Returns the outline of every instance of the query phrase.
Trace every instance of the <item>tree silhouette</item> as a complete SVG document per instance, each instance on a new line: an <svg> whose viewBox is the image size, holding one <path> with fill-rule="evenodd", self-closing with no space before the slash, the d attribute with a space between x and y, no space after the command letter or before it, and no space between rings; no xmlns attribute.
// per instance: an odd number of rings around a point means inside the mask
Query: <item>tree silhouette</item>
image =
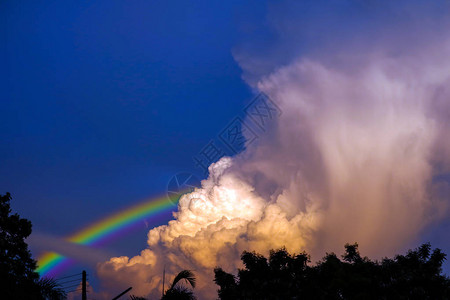
<svg viewBox="0 0 450 300"><path fill-rule="evenodd" d="M35 273L36 263L32 258L25 240L31 233L32 226L30 221L22 218L17 214L11 214L10 202L12 196L8 193L5 195L0 195L0 293L1 299L25 299L29 300L54 299L64 299L65 293L59 289L53 280L47 279L40 280L38 273Z"/></svg>
<svg viewBox="0 0 450 300"><path fill-rule="evenodd" d="M191 290L181 285L180 282L183 281L187 283L194 289L196 285L196 280L195 276L193 272L189 270L183 270L176 275L173 281L168 290L164 291L164 294L161 300L196 300L196 298ZM146 300L146 298L131 295L130 298L132 300Z"/></svg>
<svg viewBox="0 0 450 300"><path fill-rule="evenodd" d="M61 300L66 298L66 293L56 281L52 278L47 278L46 277L39 279L37 283L39 287L41 295L44 299L53 300Z"/></svg>
<svg viewBox="0 0 450 300"><path fill-rule="evenodd" d="M191 290L179 284L183 279L187 283L194 289L196 285L196 280L195 276L192 271L188 270L183 270L177 274L169 288L163 295L162 300L195 300L196 298Z"/></svg>
<svg viewBox="0 0 450 300"><path fill-rule="evenodd" d="M268 259L254 252L244 252L241 257L245 268L238 270L237 276L227 273L220 268L215 268L215 283L219 286L218 295L221 300L258 299L383 299L450 299L450 279L442 274L442 264L446 256L438 249L431 251L431 244L425 244L414 250L410 250L406 255L397 255L392 259L386 258L379 262L361 256L358 250L358 244L345 244L345 252L341 259L333 253L328 253L316 266L308 266L309 257L305 252L298 255L291 255L283 248L276 251L271 251Z"/></svg>

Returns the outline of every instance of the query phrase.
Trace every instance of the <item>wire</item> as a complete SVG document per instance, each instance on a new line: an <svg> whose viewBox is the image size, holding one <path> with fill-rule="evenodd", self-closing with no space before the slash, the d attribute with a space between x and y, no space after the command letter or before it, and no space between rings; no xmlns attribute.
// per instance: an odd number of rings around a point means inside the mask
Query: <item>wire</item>
<svg viewBox="0 0 450 300"><path fill-rule="evenodd" d="M54 279L57 280L55 281L62 280L63 279L77 276L82 275L82 273L78 273L78 274L71 275L59 278Z"/></svg>
<svg viewBox="0 0 450 300"><path fill-rule="evenodd" d="M67 281L63 282L58 282L58 284L63 285L63 284L79 281L80 283L82 279L76 279Z"/></svg>

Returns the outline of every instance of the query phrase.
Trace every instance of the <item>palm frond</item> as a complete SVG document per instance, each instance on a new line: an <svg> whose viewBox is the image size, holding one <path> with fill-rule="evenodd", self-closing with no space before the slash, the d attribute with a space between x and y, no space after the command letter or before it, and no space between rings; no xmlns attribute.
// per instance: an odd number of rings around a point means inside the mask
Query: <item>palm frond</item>
<svg viewBox="0 0 450 300"><path fill-rule="evenodd" d="M196 284L196 280L195 276L193 272L189 270L182 270L182 271L178 273L176 277L175 277L171 286L170 289L173 289L179 281L183 279L187 281L192 287L193 288L195 288Z"/></svg>
<svg viewBox="0 0 450 300"><path fill-rule="evenodd" d="M52 278L43 277L38 280L38 285L41 291L42 296L46 299L55 300L67 299L66 298L67 294L66 293L62 288L60 284L58 283Z"/></svg>
<svg viewBox="0 0 450 300"><path fill-rule="evenodd" d="M179 286L174 287L174 288L167 290L163 297L162 296L161 300L198 300L195 296L192 291L185 287Z"/></svg>

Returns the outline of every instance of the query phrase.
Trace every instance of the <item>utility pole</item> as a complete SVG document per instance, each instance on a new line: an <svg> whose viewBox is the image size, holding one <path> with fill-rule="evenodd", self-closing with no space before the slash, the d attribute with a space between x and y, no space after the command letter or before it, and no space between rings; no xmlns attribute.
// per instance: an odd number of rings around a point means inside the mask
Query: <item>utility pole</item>
<svg viewBox="0 0 450 300"><path fill-rule="evenodd" d="M82 272L82 300L87 300L86 287L86 272L84 269Z"/></svg>

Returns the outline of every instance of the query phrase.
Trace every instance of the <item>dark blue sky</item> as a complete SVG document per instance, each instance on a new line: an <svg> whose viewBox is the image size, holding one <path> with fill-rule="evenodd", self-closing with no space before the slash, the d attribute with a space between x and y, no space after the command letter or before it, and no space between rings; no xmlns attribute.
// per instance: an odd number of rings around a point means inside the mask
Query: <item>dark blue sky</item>
<svg viewBox="0 0 450 300"><path fill-rule="evenodd" d="M2 142L0 149L0 193L8 191L13 195L12 207L23 216L32 220L35 230L56 235L65 235L89 223L149 196L164 194L169 179L180 170L203 174L195 165L192 159L244 106L252 94L241 78L241 71L231 54L246 23L264 15L265 5L250 1L102 1L2 1L0 5L1 34L2 82L0 135ZM135 247L126 247L132 254L146 244L141 231L139 238L126 241L140 243Z"/></svg>

